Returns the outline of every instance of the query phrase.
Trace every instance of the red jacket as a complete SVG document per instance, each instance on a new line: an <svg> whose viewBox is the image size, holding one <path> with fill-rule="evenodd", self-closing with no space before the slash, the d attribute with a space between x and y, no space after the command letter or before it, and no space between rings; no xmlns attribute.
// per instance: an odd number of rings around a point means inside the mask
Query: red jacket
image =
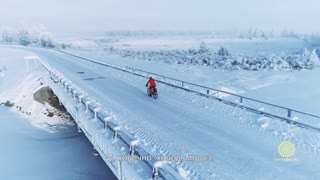
<svg viewBox="0 0 320 180"><path fill-rule="evenodd" d="M154 86L155 88L156 84L156 83L154 79L150 79L147 83L147 84L150 83L150 86Z"/></svg>

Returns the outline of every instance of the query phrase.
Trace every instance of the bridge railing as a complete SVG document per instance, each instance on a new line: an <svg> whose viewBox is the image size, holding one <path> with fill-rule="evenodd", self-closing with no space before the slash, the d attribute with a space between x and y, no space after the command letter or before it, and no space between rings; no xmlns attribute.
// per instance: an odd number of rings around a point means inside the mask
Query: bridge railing
<svg viewBox="0 0 320 180"><path fill-rule="evenodd" d="M283 117L291 118L295 118L304 117L304 118L316 120L320 123L320 116L315 115L308 113L285 107L270 103L265 102L255 99L243 96L225 91L189 82L173 78L155 73L131 67L126 66L126 70L127 69L135 73L141 74L147 77L152 76L160 80L170 83L170 84L192 90L195 90L201 93L205 93L209 95L215 96L219 98L227 97L226 99L231 99L236 103L242 104L247 106L255 108L262 111L266 111Z"/></svg>

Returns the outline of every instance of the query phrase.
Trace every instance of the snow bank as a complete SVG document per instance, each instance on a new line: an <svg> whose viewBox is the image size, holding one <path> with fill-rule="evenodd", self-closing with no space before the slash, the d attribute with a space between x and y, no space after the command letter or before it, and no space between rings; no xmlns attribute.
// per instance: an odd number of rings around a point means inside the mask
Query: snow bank
<svg viewBox="0 0 320 180"><path fill-rule="evenodd" d="M20 114L25 118L29 120L33 126L43 129L51 133L55 133L61 128L65 128L66 125L74 125L70 115L54 107L47 103L42 104L38 102L33 99L33 93L38 89L43 86L41 81L41 77L34 74L31 74L27 76L19 86L9 89L4 92L0 94L0 99L11 103L12 105L11 110Z"/></svg>

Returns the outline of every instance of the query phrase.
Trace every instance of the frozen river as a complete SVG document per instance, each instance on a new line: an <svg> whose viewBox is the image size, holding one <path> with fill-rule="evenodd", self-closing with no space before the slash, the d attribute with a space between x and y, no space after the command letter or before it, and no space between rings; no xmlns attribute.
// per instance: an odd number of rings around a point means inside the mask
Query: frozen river
<svg viewBox="0 0 320 180"><path fill-rule="evenodd" d="M50 133L32 126L28 121L20 117L17 113L10 112L9 108L4 107L0 107L0 126L2 127L0 133L0 145L1 149L0 156L0 179L28 179L37 180L50 179L81 180L96 179L94 180L105 179L116 179L115 177L104 162L99 156L96 157L92 155L92 146L83 133L78 133L76 128L72 126L67 126L58 132L56 133Z"/></svg>

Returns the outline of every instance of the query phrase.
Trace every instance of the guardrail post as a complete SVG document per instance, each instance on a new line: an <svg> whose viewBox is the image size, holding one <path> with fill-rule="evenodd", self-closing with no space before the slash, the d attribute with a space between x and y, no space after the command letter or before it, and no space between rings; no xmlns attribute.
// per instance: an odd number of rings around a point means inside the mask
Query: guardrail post
<svg viewBox="0 0 320 180"><path fill-rule="evenodd" d="M130 145L130 156L133 156L134 154L134 153L135 149L134 151L135 146L134 145Z"/></svg>
<svg viewBox="0 0 320 180"><path fill-rule="evenodd" d="M36 68L37 71L38 69L38 62L37 64L38 58L35 58L34 60Z"/></svg>
<svg viewBox="0 0 320 180"><path fill-rule="evenodd" d="M72 89L71 85L68 89L68 93L70 94Z"/></svg>
<svg viewBox="0 0 320 180"><path fill-rule="evenodd" d="M158 167L153 166L155 167L153 167L153 172L152 176L153 180L157 180L158 178L159 173L158 172Z"/></svg>
<svg viewBox="0 0 320 180"><path fill-rule="evenodd" d="M80 104L83 97L83 95L80 95L79 98L79 102Z"/></svg>
<svg viewBox="0 0 320 180"><path fill-rule="evenodd" d="M104 118L104 128L107 129L108 127L108 122L111 121L112 117L108 117Z"/></svg>
<svg viewBox="0 0 320 180"><path fill-rule="evenodd" d="M76 113L75 117L76 115L75 120L77 124L77 128L79 133L81 133L82 132L80 127L79 124L79 120L78 107L76 106L74 106L76 111Z"/></svg>
<svg viewBox="0 0 320 180"><path fill-rule="evenodd" d="M130 155L133 156L135 151L135 146L138 145L139 141L140 140L135 140L131 142L130 145Z"/></svg>
<svg viewBox="0 0 320 180"><path fill-rule="evenodd" d="M118 126L114 128L114 135L113 139L116 140L118 136L118 132L120 131L120 126Z"/></svg>
<svg viewBox="0 0 320 180"><path fill-rule="evenodd" d="M90 103L92 102L88 101L84 104L86 104L86 112L88 112Z"/></svg>
<svg viewBox="0 0 320 180"><path fill-rule="evenodd" d="M240 103L243 103L243 97L240 97Z"/></svg>
<svg viewBox="0 0 320 180"><path fill-rule="evenodd" d="M29 62L26 58L25 60L27 69L27 73L29 73L30 69L29 66Z"/></svg>
<svg viewBox="0 0 320 180"><path fill-rule="evenodd" d="M73 91L73 99L77 98L76 97L76 95L77 91Z"/></svg>
<svg viewBox="0 0 320 180"><path fill-rule="evenodd" d="M184 87L184 82L182 80L182 87Z"/></svg>
<svg viewBox="0 0 320 180"><path fill-rule="evenodd" d="M208 96L210 92L209 91L208 89L207 92Z"/></svg>
<svg viewBox="0 0 320 180"><path fill-rule="evenodd" d="M289 117L290 119L291 115L291 109L287 109L288 111L287 117Z"/></svg>
<svg viewBox="0 0 320 180"><path fill-rule="evenodd" d="M98 119L97 118L97 114L100 110L100 108L95 108L94 111L94 120Z"/></svg>

